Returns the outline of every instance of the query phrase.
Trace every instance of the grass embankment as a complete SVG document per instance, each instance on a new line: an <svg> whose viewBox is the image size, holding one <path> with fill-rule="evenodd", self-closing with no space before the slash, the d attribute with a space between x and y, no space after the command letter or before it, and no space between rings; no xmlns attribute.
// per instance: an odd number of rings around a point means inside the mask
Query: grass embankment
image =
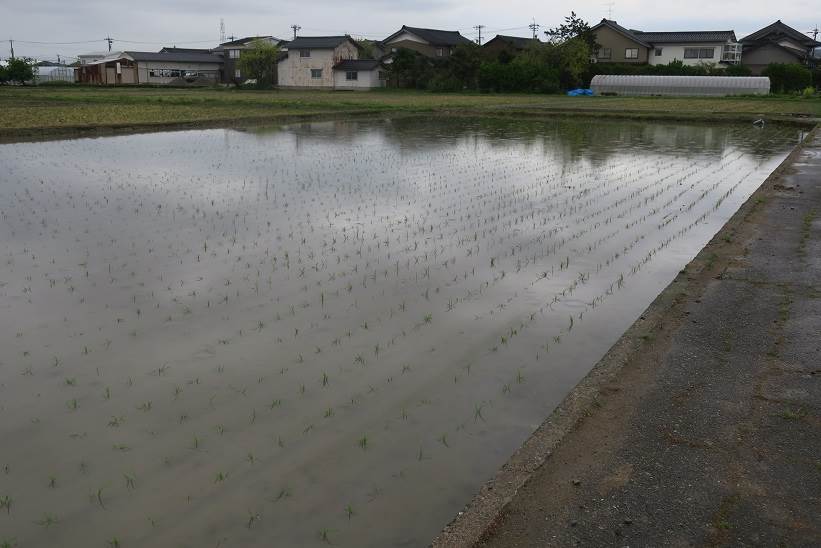
<svg viewBox="0 0 821 548"><path fill-rule="evenodd" d="M384 112L397 113L418 113L441 111L458 114L580 113L611 116L708 119L721 118L746 120L751 116L821 118L821 99L790 97L693 98L633 97L573 97L534 95L444 94L396 90L365 93L318 91L243 91L230 89L111 88L79 87L0 87L0 137L11 138L52 133L63 134L73 131L183 125L216 125L285 120L293 117L335 114L341 115Z"/></svg>

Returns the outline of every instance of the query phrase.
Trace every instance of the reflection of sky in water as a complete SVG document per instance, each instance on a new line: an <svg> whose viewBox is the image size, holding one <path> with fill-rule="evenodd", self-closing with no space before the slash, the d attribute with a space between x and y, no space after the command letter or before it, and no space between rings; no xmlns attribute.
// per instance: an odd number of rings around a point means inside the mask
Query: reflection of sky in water
<svg viewBox="0 0 821 548"><path fill-rule="evenodd" d="M44 510L21 495L11 526L12 536L47 544L86 544L117 536L143 545L210 545L225 536L238 545L315 545L323 529L338 546L425 544L514 450L781 160L796 140L796 130L770 127L552 120L398 118L297 124L268 130L209 130L0 146L0 222L3 227L0 306L0 382L6 412L0 415L5 457L19 471L8 489L54 503L47 511L75 516L52 531L32 525ZM76 493L95 492L102 485L111 499L107 512L93 512ZM49 492L41 479L57 472L67 488ZM122 473L138 474L141 490L122 488ZM175 521L151 528L146 518L158 512ZM78 461L92 461L87 474L76 474ZM216 471L226 471L231 481L214 482ZM101 398L106 387L116 393L116 402ZM125 421L114 430L108 423L121 414ZM247 528L249 511L263 517ZM130 451L112 452L111 445L127 444ZM194 438L207 449L191 452Z"/></svg>

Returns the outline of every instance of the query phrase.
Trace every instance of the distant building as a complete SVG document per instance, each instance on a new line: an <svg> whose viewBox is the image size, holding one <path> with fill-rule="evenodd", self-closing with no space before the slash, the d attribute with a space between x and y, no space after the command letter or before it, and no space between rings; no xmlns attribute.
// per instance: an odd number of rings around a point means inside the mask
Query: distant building
<svg viewBox="0 0 821 548"><path fill-rule="evenodd" d="M215 54L221 55L224 60L221 75L221 81L227 83L239 83L249 78L249 75L243 75L239 65L239 60L243 51L252 47L254 42L258 40L265 41L274 45L281 46L285 41L272 36L253 36L238 39L223 43L211 51ZM276 76L276 69L274 73Z"/></svg>
<svg viewBox="0 0 821 548"><path fill-rule="evenodd" d="M813 54L815 48L821 47L821 43L778 20L770 25L741 39L740 42L743 48L743 65L749 67L754 74L759 74L769 63L796 63L813 65L815 60Z"/></svg>
<svg viewBox="0 0 821 548"><path fill-rule="evenodd" d="M532 45L541 43L539 40L528 37L518 37L512 36L498 35L481 46L482 50L490 57L494 59L498 59L500 55L504 57L507 56L511 57L523 51Z"/></svg>
<svg viewBox="0 0 821 548"><path fill-rule="evenodd" d="M464 37L457 31L451 31L403 26L401 29L380 42L386 53L390 53L402 48L416 51L428 57L437 58L449 57L453 52L455 47L461 44L474 44L471 40Z"/></svg>
<svg viewBox="0 0 821 548"><path fill-rule="evenodd" d="M356 43L349 35L336 36L300 37L285 43L281 46L284 54L280 60L277 67L279 88L317 88L334 89L336 84L334 70L342 61L359 60L359 49Z"/></svg>
<svg viewBox="0 0 821 548"><path fill-rule="evenodd" d="M191 83L195 82L208 83L218 83L220 76L220 71L223 61L221 56L209 53L179 53L125 51L111 54L102 59L86 63L76 68L78 82L85 83L109 85L150 84Z"/></svg>
<svg viewBox="0 0 821 548"><path fill-rule="evenodd" d="M733 30L703 31L672 31L650 32L624 28L611 20L603 19L600 23L592 28L601 47L594 55L596 62L609 63L626 63L660 65L666 65L673 61L680 61L687 65L710 64L737 64L741 62L741 49Z"/></svg>

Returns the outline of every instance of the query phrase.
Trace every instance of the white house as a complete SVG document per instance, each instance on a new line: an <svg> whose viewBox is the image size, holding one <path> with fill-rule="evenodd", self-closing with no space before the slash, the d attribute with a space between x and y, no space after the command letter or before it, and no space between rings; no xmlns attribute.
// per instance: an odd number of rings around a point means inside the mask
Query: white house
<svg viewBox="0 0 821 548"><path fill-rule="evenodd" d="M359 56L359 48L350 36L305 37L299 37L281 45L282 51L287 53L279 62L277 67L279 88L317 88L334 89L336 81L334 67L344 60L357 60Z"/></svg>
<svg viewBox="0 0 821 548"><path fill-rule="evenodd" d="M741 47L738 43L733 30L714 31L646 32L630 30L636 37L651 45L648 57L649 65L665 65L675 60L681 61L687 65L696 65L706 63L738 64L741 59Z"/></svg>
<svg viewBox="0 0 821 548"><path fill-rule="evenodd" d="M343 60L333 66L334 85L334 89L339 90L365 90L383 87L385 86L386 76L385 68L380 60L367 59L363 60Z"/></svg>

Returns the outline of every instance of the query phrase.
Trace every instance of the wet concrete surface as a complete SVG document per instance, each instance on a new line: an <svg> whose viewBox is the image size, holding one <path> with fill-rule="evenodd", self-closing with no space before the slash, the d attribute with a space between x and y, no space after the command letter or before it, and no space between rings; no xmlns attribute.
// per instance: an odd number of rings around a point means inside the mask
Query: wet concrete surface
<svg viewBox="0 0 821 548"><path fill-rule="evenodd" d="M701 263L681 275L691 277L711 271L703 286L694 291L684 283L679 307L644 336L644 349L599 391L598 398L571 432L560 441L485 531L480 546L821 546L821 135L816 133L780 176L765 184L736 224L731 223L716 238L724 241L716 253L701 253Z"/></svg>

